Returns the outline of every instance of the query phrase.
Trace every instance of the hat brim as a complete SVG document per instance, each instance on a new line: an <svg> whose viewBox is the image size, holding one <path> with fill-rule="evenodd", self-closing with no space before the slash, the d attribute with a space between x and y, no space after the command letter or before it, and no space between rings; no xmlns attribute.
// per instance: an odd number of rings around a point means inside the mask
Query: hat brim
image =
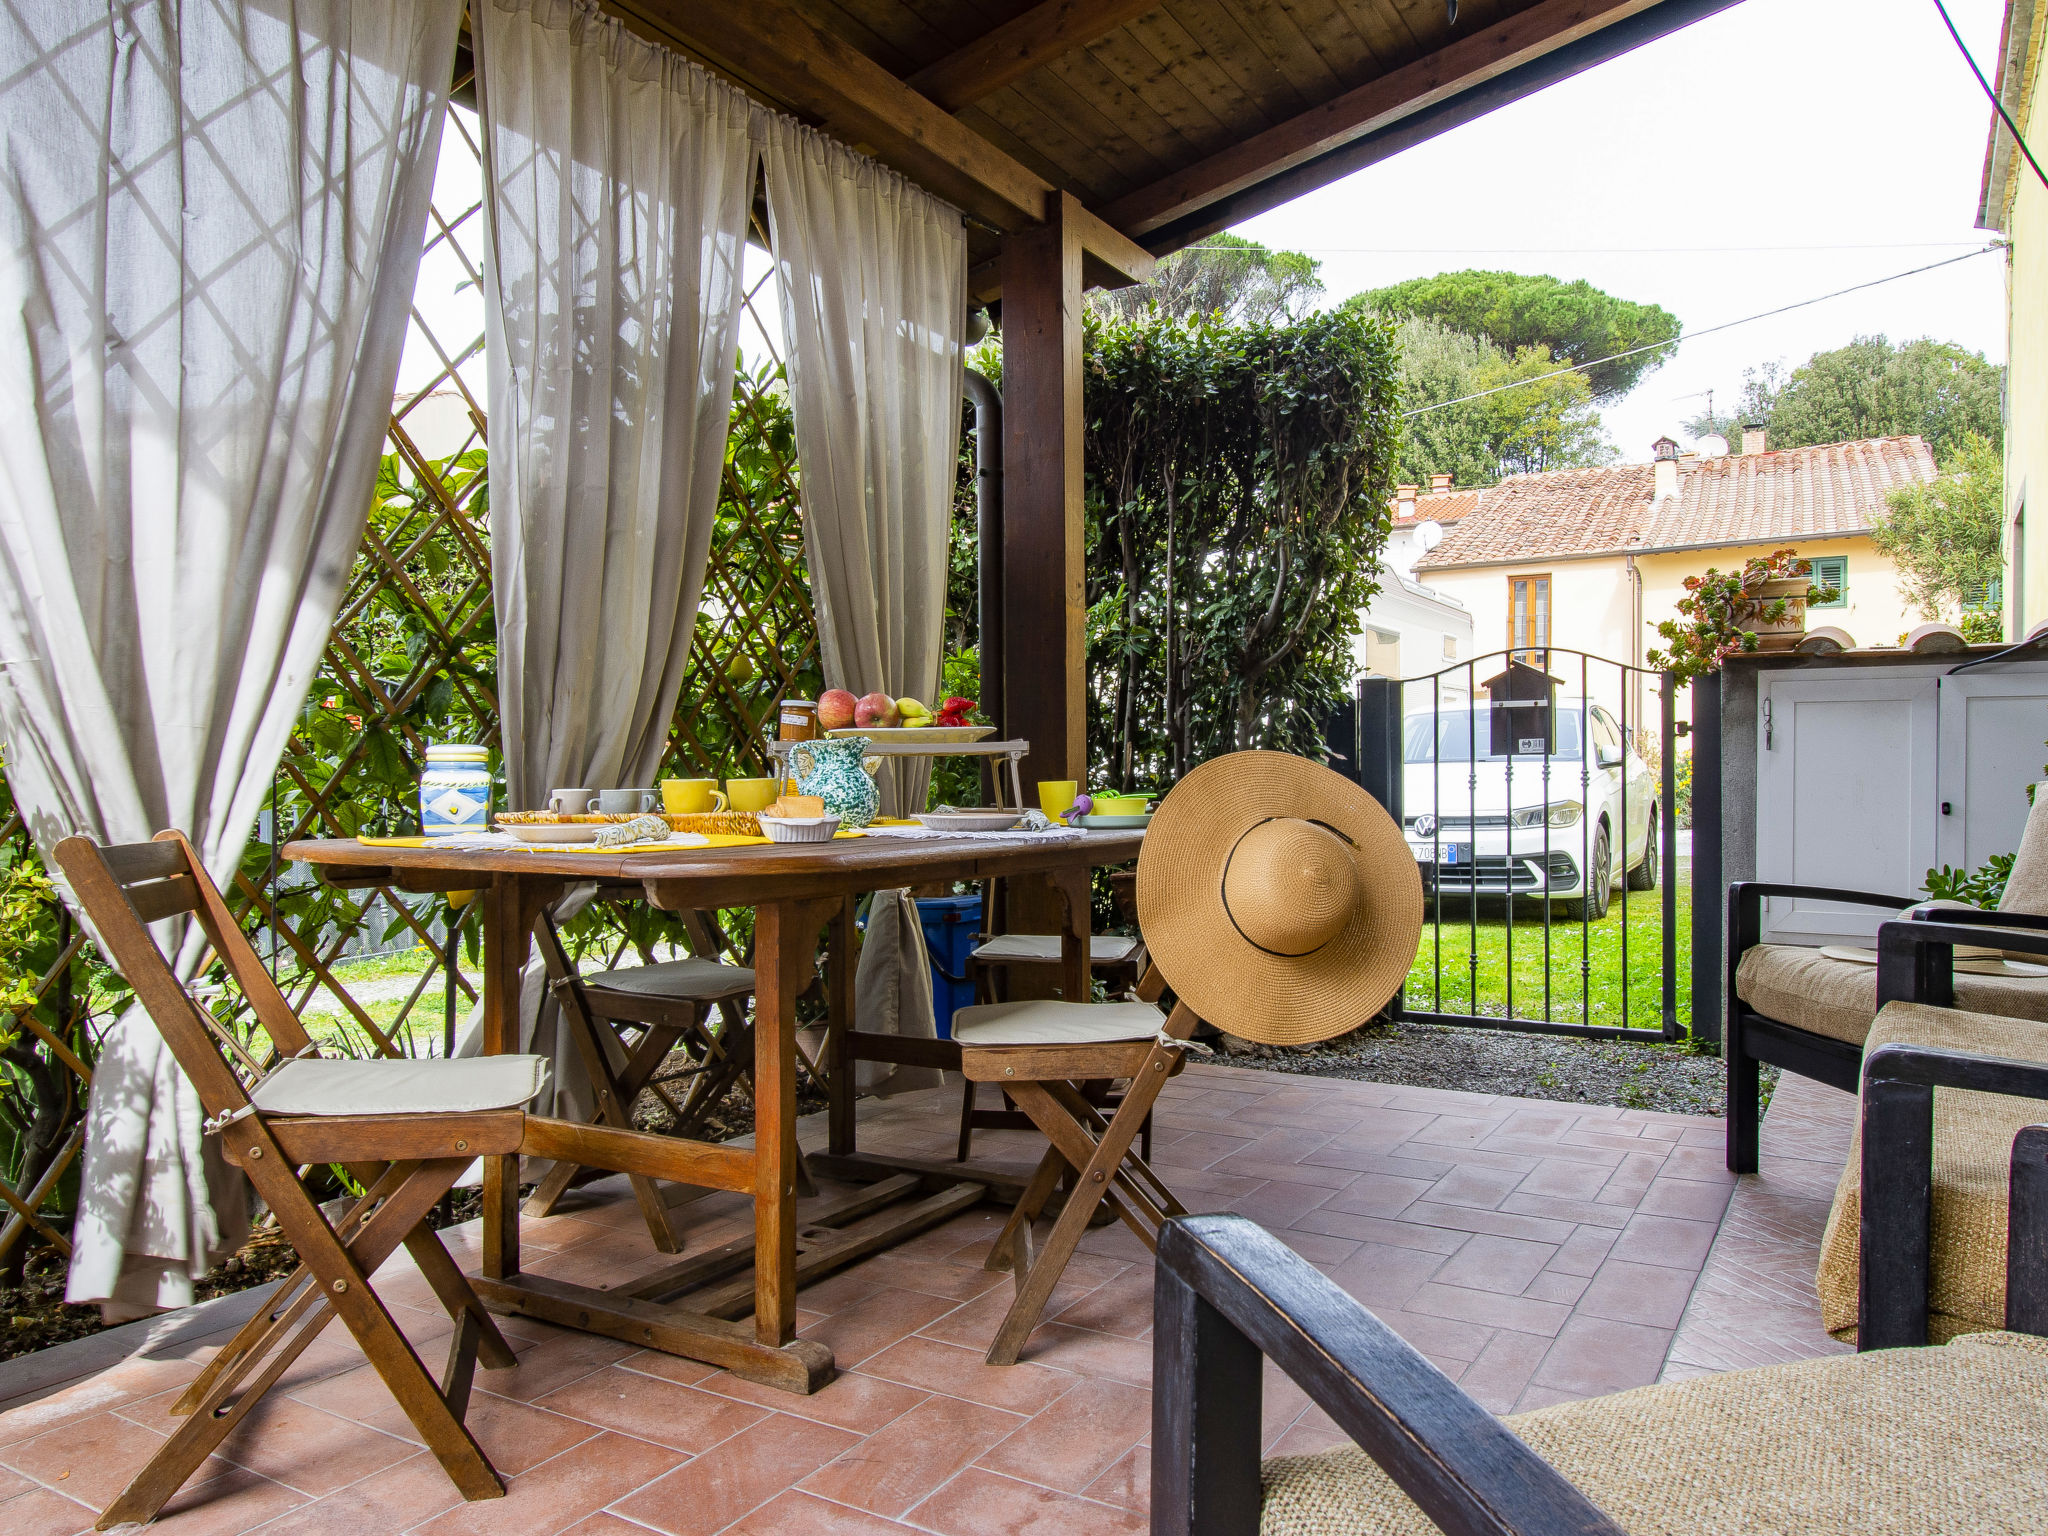
<svg viewBox="0 0 2048 1536"><path fill-rule="evenodd" d="M1271 1045L1310 1045L1347 1032L1371 1020L1401 986L1414 962L1422 927L1423 895L1419 868L1396 823L1365 789L1326 767L1287 753L1254 749L1214 759L1193 769L1162 801L1146 832L1136 886L1141 931L1148 949L1174 993L1203 1019L1242 1038ZM1224 909L1223 868L1238 840L1254 825L1278 816L1325 822L1351 841L1362 892L1353 918L1336 937L1309 955L1289 958L1264 951L1245 939Z"/></svg>

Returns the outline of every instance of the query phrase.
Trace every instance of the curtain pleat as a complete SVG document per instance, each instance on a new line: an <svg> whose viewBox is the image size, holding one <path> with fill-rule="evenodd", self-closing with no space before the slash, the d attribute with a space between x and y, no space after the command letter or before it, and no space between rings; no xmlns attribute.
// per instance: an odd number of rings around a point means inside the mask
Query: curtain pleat
<svg viewBox="0 0 2048 1536"><path fill-rule="evenodd" d="M296 0L292 5L131 5L43 0L0 16L0 735L10 783L43 856L72 831L118 844L175 826L187 832L216 882L231 882L322 654L367 515L412 297L455 50L462 0ZM201 1136L199 1104L145 1014L133 1008L107 1034L94 1081L68 1296L123 1316L192 1301L192 1283L238 1235L240 1183ZM195 934L180 949L187 974L198 959Z"/></svg>

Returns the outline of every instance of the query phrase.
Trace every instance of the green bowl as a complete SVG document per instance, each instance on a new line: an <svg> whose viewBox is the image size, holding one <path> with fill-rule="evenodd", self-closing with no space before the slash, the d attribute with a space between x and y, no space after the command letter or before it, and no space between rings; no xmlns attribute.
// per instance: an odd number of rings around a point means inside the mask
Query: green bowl
<svg viewBox="0 0 2048 1536"><path fill-rule="evenodd" d="M1098 794L1093 797L1091 814L1109 816L1135 816L1145 814L1150 804L1149 797L1142 795L1107 796Z"/></svg>

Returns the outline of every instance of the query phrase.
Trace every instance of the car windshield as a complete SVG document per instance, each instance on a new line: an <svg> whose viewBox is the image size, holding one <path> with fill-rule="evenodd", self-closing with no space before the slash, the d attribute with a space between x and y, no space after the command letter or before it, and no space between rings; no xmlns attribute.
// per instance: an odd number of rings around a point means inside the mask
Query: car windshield
<svg viewBox="0 0 2048 1536"><path fill-rule="evenodd" d="M1476 710L1451 710L1436 714L1411 715L1406 719L1404 756L1406 763L1453 762L1504 762L1506 756L1492 753L1490 710L1483 708ZM1553 759L1577 761L1580 756L1580 715L1561 706L1555 715L1556 741ZM1433 726L1438 752L1431 752Z"/></svg>

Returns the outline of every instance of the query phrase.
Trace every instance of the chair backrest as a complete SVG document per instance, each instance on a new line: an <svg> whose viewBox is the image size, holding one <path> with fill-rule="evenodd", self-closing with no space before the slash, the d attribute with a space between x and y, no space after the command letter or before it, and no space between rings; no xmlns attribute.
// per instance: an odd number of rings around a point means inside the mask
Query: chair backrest
<svg viewBox="0 0 2048 1536"><path fill-rule="evenodd" d="M223 1053L211 1018L180 982L148 925L187 913L197 919L210 945L237 983L278 1053L287 1057L305 1050L312 1042L240 928L183 833L171 829L149 842L104 847L79 834L59 842L54 853L104 952L131 987L198 1092L210 1118L246 1108L249 1096Z"/></svg>

